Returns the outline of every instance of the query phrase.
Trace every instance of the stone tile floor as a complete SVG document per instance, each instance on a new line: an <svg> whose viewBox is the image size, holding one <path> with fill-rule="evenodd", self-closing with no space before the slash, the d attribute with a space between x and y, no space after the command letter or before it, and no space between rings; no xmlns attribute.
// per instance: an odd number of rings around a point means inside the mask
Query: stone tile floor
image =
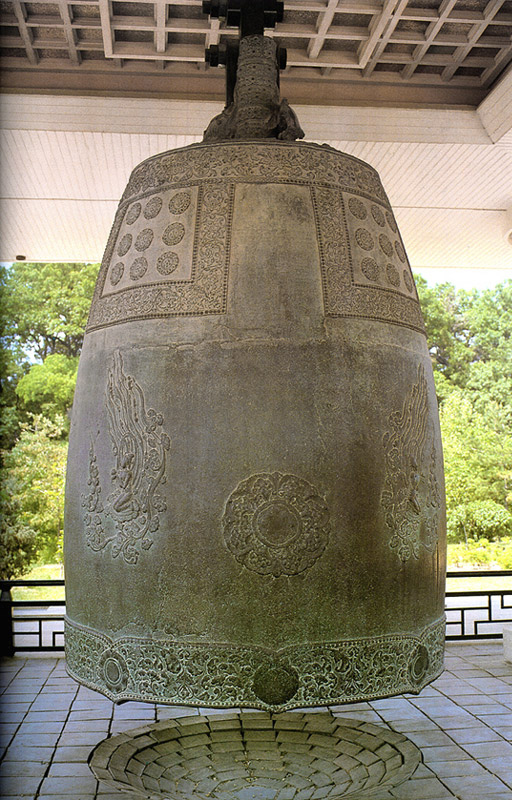
<svg viewBox="0 0 512 800"><path fill-rule="evenodd" d="M422 749L424 762L410 780L390 792L381 792L372 796L377 800L512 800L512 665L504 661L502 641L447 643L446 669L441 677L418 696L407 695L354 705L331 707L332 714L367 720L403 733ZM212 714L212 708L199 710L129 702L117 707L99 694L78 685L66 675L64 658L17 657L4 660L0 666L2 720L0 778L0 796L5 800L28 798L45 800L135 800L135 795L119 791L114 794L92 776L86 761L91 749L106 736L167 718L203 712Z"/></svg>

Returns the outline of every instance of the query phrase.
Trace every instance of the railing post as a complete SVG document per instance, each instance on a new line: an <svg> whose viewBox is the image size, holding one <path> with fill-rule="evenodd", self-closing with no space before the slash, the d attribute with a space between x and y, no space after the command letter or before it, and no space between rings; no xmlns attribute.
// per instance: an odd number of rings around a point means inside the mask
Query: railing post
<svg viewBox="0 0 512 800"><path fill-rule="evenodd" d="M14 644L12 609L12 605L11 586L9 582L1 581L0 609L0 654L5 657L12 657L15 651Z"/></svg>

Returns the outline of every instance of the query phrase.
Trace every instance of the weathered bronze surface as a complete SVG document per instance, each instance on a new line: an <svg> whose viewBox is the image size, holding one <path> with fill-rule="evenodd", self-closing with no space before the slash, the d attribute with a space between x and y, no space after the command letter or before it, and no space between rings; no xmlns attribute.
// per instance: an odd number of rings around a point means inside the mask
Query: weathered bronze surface
<svg viewBox="0 0 512 800"><path fill-rule="evenodd" d="M442 459L434 385L416 290L391 208L375 171L367 164L329 148L293 142L304 133L278 90L279 58L276 43L260 34L282 8L275 0L229 1L222 8L241 24L241 44L227 66L237 74L225 111L208 126L203 144L155 156L135 168L117 212L94 295L79 372L70 449L66 508L67 662L70 675L116 700L131 699L194 705L284 709L361 700L420 689L441 672L444 635L444 521Z"/></svg>
<svg viewBox="0 0 512 800"><path fill-rule="evenodd" d="M131 699L194 705L281 709L353 701L419 690L442 670L444 631L444 514L442 458L434 385L418 300L406 254L388 201L375 171L367 164L322 145L263 139L201 144L155 156L135 168L117 212L96 287L80 365L71 434L66 513L67 656L70 675L116 700Z"/></svg>

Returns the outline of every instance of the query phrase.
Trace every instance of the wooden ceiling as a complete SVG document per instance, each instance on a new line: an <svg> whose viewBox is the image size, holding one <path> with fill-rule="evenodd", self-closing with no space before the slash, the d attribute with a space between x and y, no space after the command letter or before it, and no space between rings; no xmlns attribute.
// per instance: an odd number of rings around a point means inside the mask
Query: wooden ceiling
<svg viewBox="0 0 512 800"><path fill-rule="evenodd" d="M288 66L281 80L282 93L293 105L309 140L327 143L369 161L381 173L414 267L486 267L512 271L512 247L508 237L512 215L512 0L285 0L285 17L270 34L288 49ZM0 0L0 67L3 86L0 98L0 259L10 261L20 254L31 260L99 260L118 201L131 169L141 160L159 151L197 142L210 119L221 110L224 99L224 70L205 68L204 48L238 34L203 14L201 0L139 2L135 0Z"/></svg>
<svg viewBox="0 0 512 800"><path fill-rule="evenodd" d="M348 102L414 103L479 105L512 59L512 0L286 0L284 18L268 35L277 37L288 50L288 66L282 80L283 92L293 102L336 105ZM198 100L223 98L223 77L221 69L205 69L204 47L237 35L237 29L226 29L223 21L210 19L202 13L201 0L139 2L135 0L29 0L5 0L1 1L0 58L4 91L80 93L177 98Z"/></svg>

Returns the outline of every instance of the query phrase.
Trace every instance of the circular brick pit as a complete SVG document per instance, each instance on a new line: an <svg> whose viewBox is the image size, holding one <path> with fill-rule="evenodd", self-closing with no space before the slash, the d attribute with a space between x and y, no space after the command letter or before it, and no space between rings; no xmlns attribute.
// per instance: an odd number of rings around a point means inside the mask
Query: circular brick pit
<svg viewBox="0 0 512 800"><path fill-rule="evenodd" d="M149 725L106 739L92 751L89 762L95 777L117 789L128 790L145 798L177 800L301 800L338 799L357 795L358 800L371 795L376 788L388 789L407 780L421 761L421 752L405 736L367 722L337 717L322 712L273 714L265 712L242 712L183 717Z"/></svg>

